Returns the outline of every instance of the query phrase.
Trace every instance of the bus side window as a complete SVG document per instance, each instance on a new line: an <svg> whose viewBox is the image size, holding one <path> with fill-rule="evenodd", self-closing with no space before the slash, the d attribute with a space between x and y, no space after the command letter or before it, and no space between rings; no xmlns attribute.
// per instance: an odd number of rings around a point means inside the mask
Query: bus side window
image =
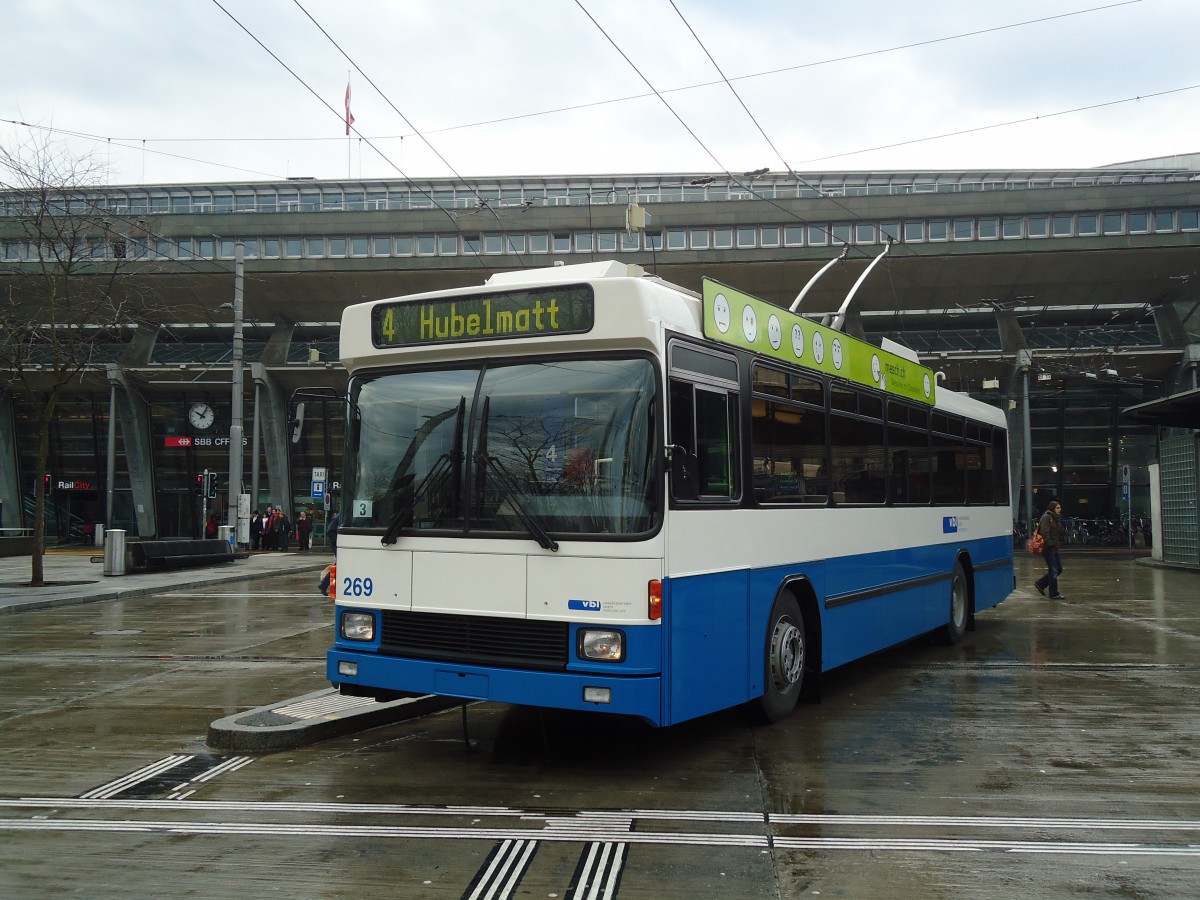
<svg viewBox="0 0 1200 900"><path fill-rule="evenodd" d="M735 404L727 392L696 388L697 453L701 495L727 499L734 496L733 437L736 427L733 415Z"/></svg>
<svg viewBox="0 0 1200 900"><path fill-rule="evenodd" d="M677 501L710 498L730 499L736 495L734 455L735 416L736 402L729 392L700 386L686 381L672 380L670 388L670 424L672 495Z"/></svg>
<svg viewBox="0 0 1200 900"><path fill-rule="evenodd" d="M695 500L699 495L699 482L695 435L695 413L692 384L675 380L670 382L670 429L669 438L672 445L671 462L671 481L673 498L683 500Z"/></svg>

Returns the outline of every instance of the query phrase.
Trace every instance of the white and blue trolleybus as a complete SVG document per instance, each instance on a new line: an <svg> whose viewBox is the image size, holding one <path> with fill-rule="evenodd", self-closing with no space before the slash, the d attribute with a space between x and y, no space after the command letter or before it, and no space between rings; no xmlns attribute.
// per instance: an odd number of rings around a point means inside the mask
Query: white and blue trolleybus
<svg viewBox="0 0 1200 900"><path fill-rule="evenodd" d="M327 677L346 694L387 699L414 693L630 715L662 727L747 702L771 721L787 716L828 670L928 632L955 643L972 627L975 614L999 603L1014 587L1005 418L999 410L938 386L935 374L897 344L885 350L706 278L700 294L646 275L638 266L600 262L493 275L479 288L433 292L351 306L342 315L341 356L349 374L345 457L336 579L336 637L327 659Z"/></svg>

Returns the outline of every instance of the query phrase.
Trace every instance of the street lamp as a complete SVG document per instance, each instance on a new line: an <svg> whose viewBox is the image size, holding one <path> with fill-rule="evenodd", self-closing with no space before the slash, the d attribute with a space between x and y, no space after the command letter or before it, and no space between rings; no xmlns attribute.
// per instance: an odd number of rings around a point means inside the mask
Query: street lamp
<svg viewBox="0 0 1200 900"><path fill-rule="evenodd" d="M233 330L231 419L229 433L229 488L227 494L228 511L227 522L234 530L234 541L238 541L238 525L243 463L243 373L244 345L243 341L244 275L244 243L239 240L235 246L235 286L233 304L223 303L220 308L233 308Z"/></svg>

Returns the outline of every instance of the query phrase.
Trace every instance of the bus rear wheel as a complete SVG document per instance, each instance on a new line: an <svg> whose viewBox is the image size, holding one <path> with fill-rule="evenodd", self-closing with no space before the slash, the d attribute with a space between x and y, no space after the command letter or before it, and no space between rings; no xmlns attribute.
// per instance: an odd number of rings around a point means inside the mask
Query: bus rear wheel
<svg viewBox="0 0 1200 900"><path fill-rule="evenodd" d="M776 600L772 608L766 638L765 681L763 694L758 701L759 711L766 722L777 722L787 717L794 709L801 695L807 663L807 642L804 622L798 603L792 595L784 593Z"/></svg>
<svg viewBox="0 0 1200 900"><path fill-rule="evenodd" d="M966 632L969 616L969 590L965 573L961 561L956 561L951 582L949 613L949 621L937 631L938 642L945 645L956 645L962 640Z"/></svg>

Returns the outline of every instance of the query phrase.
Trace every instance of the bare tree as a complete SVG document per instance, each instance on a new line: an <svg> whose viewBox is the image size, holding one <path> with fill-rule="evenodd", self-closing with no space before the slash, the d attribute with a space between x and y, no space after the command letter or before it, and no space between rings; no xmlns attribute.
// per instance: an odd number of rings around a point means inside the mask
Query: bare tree
<svg viewBox="0 0 1200 900"><path fill-rule="evenodd" d="M34 480L33 543L30 586L44 586L43 555L45 547L46 487L51 424L63 392L81 377L103 345L124 341L138 325L153 325L162 307L140 292L130 276L131 262L144 256L148 228L108 209L100 192L105 170L91 157L74 157L49 139L34 135L17 146L0 146L0 238L5 246L0 259L0 389L28 399L34 412L37 446Z"/></svg>

